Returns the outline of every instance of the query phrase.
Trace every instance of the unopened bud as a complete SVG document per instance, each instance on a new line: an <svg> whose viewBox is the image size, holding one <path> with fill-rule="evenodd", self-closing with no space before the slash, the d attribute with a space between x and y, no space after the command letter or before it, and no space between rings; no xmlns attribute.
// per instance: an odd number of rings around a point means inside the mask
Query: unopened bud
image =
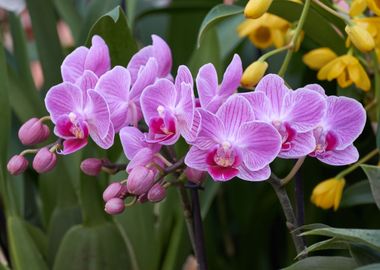
<svg viewBox="0 0 380 270"><path fill-rule="evenodd" d="M49 127L41 122L40 119L36 118L31 118L21 126L20 130L19 128L18 136L22 144L27 145L32 145L40 143L44 141L49 137L50 133Z"/></svg>
<svg viewBox="0 0 380 270"><path fill-rule="evenodd" d="M267 62L263 61L256 61L251 64L251 65L247 67L242 76L241 81L242 86L249 88L250 88L256 85L261 79L264 75L268 67L268 66Z"/></svg>
<svg viewBox="0 0 380 270"><path fill-rule="evenodd" d="M107 187L103 193L103 200L106 202L113 198L119 198L124 199L127 193L127 189L126 185L124 185L118 182L113 182L115 183L112 183Z"/></svg>
<svg viewBox="0 0 380 270"><path fill-rule="evenodd" d="M136 195L140 195L148 191L152 186L154 182L154 171L144 166L137 166L132 169L132 170L129 175L127 182L127 188L129 192Z"/></svg>
<svg viewBox="0 0 380 270"><path fill-rule="evenodd" d="M148 201L147 193L144 193L142 194L137 197L137 202L142 204L143 203L144 203Z"/></svg>
<svg viewBox="0 0 380 270"><path fill-rule="evenodd" d="M294 47L290 48L294 51L298 51L302 42L304 38L304 31L301 31L294 42L294 43L292 46ZM291 41L292 43L293 38L296 33L296 30L294 29L290 29L286 32L285 39L286 44L289 44Z"/></svg>
<svg viewBox="0 0 380 270"><path fill-rule="evenodd" d="M204 171L201 171L188 167L185 170L185 174L187 178L189 181L198 185L201 184L202 180L204 179L205 173Z"/></svg>
<svg viewBox="0 0 380 270"><path fill-rule="evenodd" d="M244 13L245 17L252 19L256 19L260 17L266 13L272 3L273 0L249 0L244 10Z"/></svg>
<svg viewBox="0 0 380 270"><path fill-rule="evenodd" d="M56 154L49 151L50 150L46 147L39 149L33 161L33 168L39 173L44 173L50 171L56 166L57 158Z"/></svg>
<svg viewBox="0 0 380 270"><path fill-rule="evenodd" d="M28 161L24 156L20 155L14 155L9 161L7 165L7 169L10 174L14 175L18 175L22 173L27 169L28 165Z"/></svg>
<svg viewBox="0 0 380 270"><path fill-rule="evenodd" d="M345 29L346 33L347 33L350 40L354 45L358 49L363 52L368 52L374 49L375 45L375 41L371 35L365 28L361 26L356 24L351 26L347 25Z"/></svg>
<svg viewBox="0 0 380 270"><path fill-rule="evenodd" d="M166 197L166 190L161 184L157 183L158 184L153 185L151 189L148 192L147 197L150 202L158 202L162 200Z"/></svg>
<svg viewBox="0 0 380 270"><path fill-rule="evenodd" d="M119 198L113 198L109 200L108 200L105 205L105 210L108 214L115 215L119 214L123 212L125 208L124 200L123 200Z"/></svg>
<svg viewBox="0 0 380 270"><path fill-rule="evenodd" d="M90 176L97 176L101 171L103 165L103 161L101 159L93 158L89 158L82 161L80 167L83 173Z"/></svg>

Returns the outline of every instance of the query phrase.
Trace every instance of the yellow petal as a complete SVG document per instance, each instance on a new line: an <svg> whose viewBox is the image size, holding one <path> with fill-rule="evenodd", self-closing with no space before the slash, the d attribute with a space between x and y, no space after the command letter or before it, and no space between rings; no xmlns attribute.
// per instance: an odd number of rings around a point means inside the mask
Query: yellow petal
<svg viewBox="0 0 380 270"><path fill-rule="evenodd" d="M366 9L367 5L367 4L366 0L356 0L352 1L349 13L349 15L353 17L361 14Z"/></svg>
<svg viewBox="0 0 380 270"><path fill-rule="evenodd" d="M334 210L336 211L338 208L340 204L342 197L343 191L345 184L345 180L343 179L342 178L337 186L336 186L334 202Z"/></svg>
<svg viewBox="0 0 380 270"><path fill-rule="evenodd" d="M270 6L273 0L249 0L244 10L244 15L248 18L255 19L260 17L265 13L266 13Z"/></svg>
<svg viewBox="0 0 380 270"><path fill-rule="evenodd" d="M359 71L360 76L358 80L354 82L357 87L365 91L369 91L371 87L371 82L365 70L361 64L359 63L358 62L357 67Z"/></svg>
<svg viewBox="0 0 380 270"><path fill-rule="evenodd" d="M378 16L380 16L380 4L379 0L367 0L367 4L370 9Z"/></svg>
<svg viewBox="0 0 380 270"><path fill-rule="evenodd" d="M345 88L351 85L353 82L350 78L349 73L348 75L348 71L346 68L345 71L339 76L338 76L337 80L338 84L341 88Z"/></svg>
<svg viewBox="0 0 380 270"><path fill-rule="evenodd" d="M327 75L327 80L330 81L336 78L341 75L344 70L346 67L345 63L344 62L340 60L340 61L336 61L335 65L332 66ZM337 59L339 60L339 58Z"/></svg>
<svg viewBox="0 0 380 270"><path fill-rule="evenodd" d="M265 26L261 25L252 33L249 36L249 38L253 44L257 47L261 49L267 48L271 46L273 42L271 29Z"/></svg>
<svg viewBox="0 0 380 270"><path fill-rule="evenodd" d="M241 81L242 86L247 87L245 88L250 88L256 85L264 75L268 67L268 63L264 61L256 61L249 66L247 67L242 76Z"/></svg>
<svg viewBox="0 0 380 270"><path fill-rule="evenodd" d="M367 30L360 25L356 24L352 26L347 25L345 29L346 33L347 33L349 38L352 42L356 48L363 52L367 52L373 50L375 46L375 43L373 38Z"/></svg>
<svg viewBox="0 0 380 270"><path fill-rule="evenodd" d="M260 21L251 19L247 19L242 22L242 23L238 25L237 30L237 32L240 38L241 37L247 36L251 33L260 25Z"/></svg>
<svg viewBox="0 0 380 270"><path fill-rule="evenodd" d="M283 32L281 30L277 29L271 29L271 34L274 46L277 48L283 47L285 42L285 36Z"/></svg>
<svg viewBox="0 0 380 270"><path fill-rule="evenodd" d="M337 58L337 55L330 49L326 47L322 47L324 48L319 48L311 51L309 52L303 56L303 62L310 68L316 70L320 69L328 63L332 61L333 59Z"/></svg>

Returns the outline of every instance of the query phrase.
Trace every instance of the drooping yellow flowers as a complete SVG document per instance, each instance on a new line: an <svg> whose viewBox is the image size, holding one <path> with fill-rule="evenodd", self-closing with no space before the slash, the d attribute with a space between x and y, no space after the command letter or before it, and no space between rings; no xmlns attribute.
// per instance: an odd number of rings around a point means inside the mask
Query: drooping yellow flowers
<svg viewBox="0 0 380 270"><path fill-rule="evenodd" d="M268 67L268 63L267 62L258 60L249 65L244 72L241 79L241 85L247 88L250 88L256 85L264 75Z"/></svg>
<svg viewBox="0 0 380 270"><path fill-rule="evenodd" d="M244 13L245 17L253 19L256 19L260 17L266 13L272 3L273 0L249 0L244 10Z"/></svg>
<svg viewBox="0 0 380 270"><path fill-rule="evenodd" d="M289 22L275 15L267 13L257 19L248 19L243 22L238 26L237 31L240 37L244 37L247 36L250 40L257 48L264 49L269 47L273 45L277 48L284 46L286 41L286 34L290 26Z"/></svg>
<svg viewBox="0 0 380 270"><path fill-rule="evenodd" d="M364 11L367 7L375 13L376 15L380 16L380 1L378 0L353 0L351 4L350 10L349 12L350 16L355 16L359 15L364 12Z"/></svg>
<svg viewBox="0 0 380 270"><path fill-rule="evenodd" d="M322 47L324 48L319 48L311 51L304 55L303 58L303 62L312 69L317 70L321 69L323 66L327 64L338 56L330 49L326 47Z"/></svg>
<svg viewBox="0 0 380 270"><path fill-rule="evenodd" d="M373 38L369 32L362 26L358 24L356 24L351 26L349 25L346 26L345 30L348 35L349 40L353 43L356 48L363 52L368 52L374 49L375 45L375 42Z"/></svg>
<svg viewBox="0 0 380 270"><path fill-rule="evenodd" d="M342 196L344 185L345 187L345 180L341 179L331 178L320 183L315 187L312 193L311 200L315 205L324 209L334 208L334 210L337 210L340 204Z"/></svg>

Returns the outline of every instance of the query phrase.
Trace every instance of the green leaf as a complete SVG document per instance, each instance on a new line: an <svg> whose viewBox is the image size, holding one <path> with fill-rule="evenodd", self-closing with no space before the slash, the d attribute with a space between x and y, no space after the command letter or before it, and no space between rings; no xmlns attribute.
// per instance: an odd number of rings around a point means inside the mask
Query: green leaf
<svg viewBox="0 0 380 270"><path fill-rule="evenodd" d="M321 256L317 256L313 257L309 257L300 261L299 261L288 267L282 270L311 270L309 269L318 270L348 270L355 269L356 265L355 261L352 258L336 256L327 257Z"/></svg>
<svg viewBox="0 0 380 270"><path fill-rule="evenodd" d="M380 209L380 167L376 166L368 165L360 165L362 169L363 169L367 176L369 181L373 197L375 201L378 208Z"/></svg>
<svg viewBox="0 0 380 270"><path fill-rule="evenodd" d="M235 15L243 13L244 7L233 5L229 5L219 4L210 10L204 19L201 26L199 30L197 41L197 47L199 48L200 45L204 37L204 36L210 28L223 20Z"/></svg>
<svg viewBox="0 0 380 270"><path fill-rule="evenodd" d="M72 228L64 237L56 258L53 269L56 270L84 270L119 270L130 269L130 265L128 257L127 250L120 233L114 224L109 222L106 222L101 224L90 227L79 225Z"/></svg>
<svg viewBox="0 0 380 270"><path fill-rule="evenodd" d="M304 250L297 255L297 258L302 257L300 256L306 255L312 252L321 250L332 249L346 249L349 247L348 246L347 242L334 238L332 238L327 240L315 243L315 244L309 246Z"/></svg>
<svg viewBox="0 0 380 270"><path fill-rule="evenodd" d="M352 256L358 265L366 265L368 264L380 262L380 252L370 248L368 246L356 244L351 244L350 247L350 252Z"/></svg>
<svg viewBox="0 0 380 270"><path fill-rule="evenodd" d="M345 189L342 200L340 204L340 207L347 207L366 204L371 204L375 203L375 202L372 195L370 185L368 181L369 180L363 180L352 185Z"/></svg>
<svg viewBox="0 0 380 270"><path fill-rule="evenodd" d="M23 220L18 217L14 216L10 216L7 220L7 225L9 241L11 258L13 269L18 270L22 270L26 269L33 270L47 270L48 268L43 258L36 245L33 241L27 229Z"/></svg>
<svg viewBox="0 0 380 270"><path fill-rule="evenodd" d="M378 264L371 264L363 266L356 268L354 269L357 270L376 270L380 269L380 263L376 263Z"/></svg>
<svg viewBox="0 0 380 270"><path fill-rule="evenodd" d="M83 20L77 9L75 5L76 0L64 0L66 1L58 0L53 0L55 6L57 10L61 16L69 26L72 33L75 41L78 42L79 40L80 32L80 28L83 22Z"/></svg>
<svg viewBox="0 0 380 270"><path fill-rule="evenodd" d="M127 65L130 59L137 51L137 45L134 39L130 30L124 13L120 7L115 8L103 16L94 24L89 33L86 44L90 45L92 36L96 34L101 36L105 41L108 45L112 62L112 66L118 65L125 66Z"/></svg>

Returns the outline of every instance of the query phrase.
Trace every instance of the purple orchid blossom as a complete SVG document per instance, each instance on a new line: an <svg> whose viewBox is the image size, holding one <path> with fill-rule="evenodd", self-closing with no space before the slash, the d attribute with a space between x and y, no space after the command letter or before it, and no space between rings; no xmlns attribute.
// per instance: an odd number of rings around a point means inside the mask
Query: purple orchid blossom
<svg viewBox="0 0 380 270"><path fill-rule="evenodd" d="M268 74L258 84L254 92L242 95L249 100L255 115L256 119L272 124L278 131L282 138L282 146L278 157L285 158L299 158L305 156L314 151L317 144L312 132L320 122L325 113L326 107L326 102L322 96L315 91L305 88L301 88L294 91L287 88L282 78L274 74Z"/></svg>
<svg viewBox="0 0 380 270"><path fill-rule="evenodd" d="M366 120L366 112L361 103L351 98L346 97L326 96L323 88L316 84L304 86L306 87L304 88L313 90L321 94L325 99L327 103L327 109L325 114L318 125L313 132L316 142L316 149L309 155L315 157L321 161L330 165L338 166L351 164L357 161L359 157L358 149L352 144L359 136L362 132L364 128Z"/></svg>
<svg viewBox="0 0 380 270"><path fill-rule="evenodd" d="M61 67L61 71L62 77L65 82L77 83L84 74L86 70L92 71L98 78L111 68L111 62L107 45L101 37L95 34L92 38L92 46L88 48L81 46L76 49L65 58L63 62Z"/></svg>
<svg viewBox="0 0 380 270"><path fill-rule="evenodd" d="M223 81L219 87L217 73L215 67L210 63L203 66L200 69L197 76L196 81L199 97L199 101L202 108L211 112L215 113L224 101L235 92L240 84L240 80L243 72L241 59L236 53L231 62L227 68L224 74Z"/></svg>
<svg viewBox="0 0 380 270"><path fill-rule="evenodd" d="M174 144L178 139L181 134L186 140L191 141L194 137L192 131L195 112L195 101L193 89L193 80L189 69L185 66L180 66L174 84L167 79L160 79L153 85L147 87L143 92L141 96L141 106L145 121L149 127L148 142L169 145Z"/></svg>
<svg viewBox="0 0 380 270"><path fill-rule="evenodd" d="M273 126L267 123L255 120L253 111L248 101L239 95L234 95L227 100L219 109L215 114L200 108L201 119L202 119L198 136L186 156L185 160L185 164L190 167L202 171L207 171L215 181L227 181L236 176L244 180L253 181L259 181L268 179L270 175L269 163L273 161L279 152L281 147L281 138L279 134Z"/></svg>
<svg viewBox="0 0 380 270"><path fill-rule="evenodd" d="M45 104L47 109L50 114L52 121L55 125L54 133L60 138L64 139L62 154L70 154L84 147L87 143L88 135L102 148L107 149L113 145L114 135L114 131L112 123L110 120L110 114L108 106L105 100L100 94L95 91L90 89L85 91L73 83L68 82L64 82L51 88L48 92L45 99ZM83 84L84 88L90 87Z"/></svg>

